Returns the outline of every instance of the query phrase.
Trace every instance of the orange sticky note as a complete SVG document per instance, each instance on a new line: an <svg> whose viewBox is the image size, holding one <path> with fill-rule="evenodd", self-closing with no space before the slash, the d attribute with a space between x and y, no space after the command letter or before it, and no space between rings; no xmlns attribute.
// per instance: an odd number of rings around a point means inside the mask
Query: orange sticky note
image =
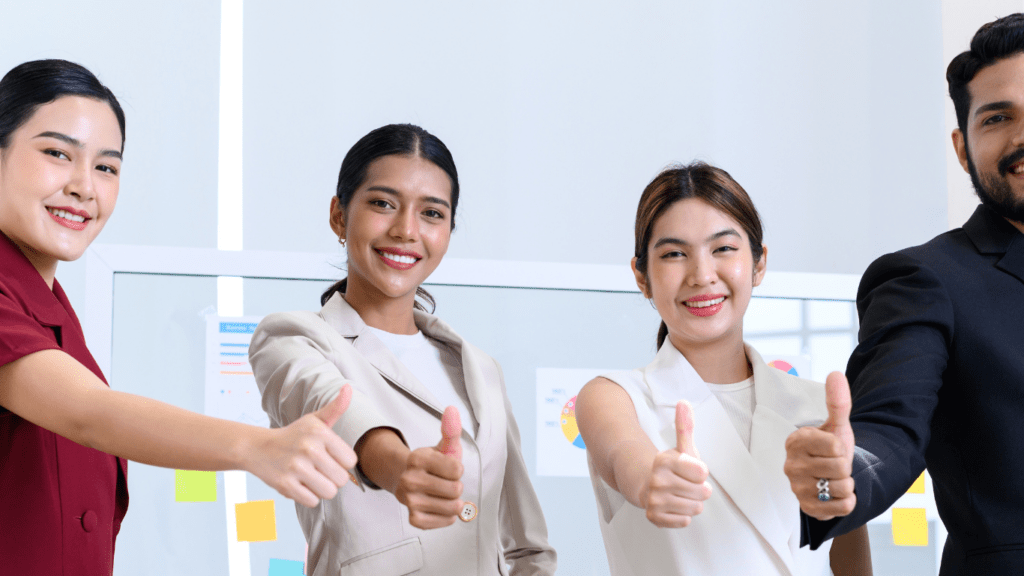
<svg viewBox="0 0 1024 576"><path fill-rule="evenodd" d="M274 504L273 500L243 502L235 505L237 538L239 542L273 541L277 539L276 532L276 521Z"/></svg>
<svg viewBox="0 0 1024 576"><path fill-rule="evenodd" d="M912 485L908 490L907 493L924 494L925 492L925 483L924 472L918 477Z"/></svg>
<svg viewBox="0 0 1024 576"><path fill-rule="evenodd" d="M893 508L892 527L893 541L896 546L928 546L928 525L924 508Z"/></svg>

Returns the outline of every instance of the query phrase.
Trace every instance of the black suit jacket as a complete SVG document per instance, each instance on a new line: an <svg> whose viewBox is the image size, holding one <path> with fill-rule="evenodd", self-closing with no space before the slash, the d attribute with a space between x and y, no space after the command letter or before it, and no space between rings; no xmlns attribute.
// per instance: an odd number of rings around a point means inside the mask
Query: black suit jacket
<svg viewBox="0 0 1024 576"><path fill-rule="evenodd" d="M858 502L854 511L843 519L821 522L803 515L802 543L817 548L824 540L850 531L883 512L904 493L927 465L932 478L939 514L949 532L940 574L1010 574L1024 571L1024 235L992 211L981 205L962 228L945 233L925 244L883 256L869 266L859 286L860 343L850 358L847 370L853 399L851 418L856 440L853 474Z"/></svg>

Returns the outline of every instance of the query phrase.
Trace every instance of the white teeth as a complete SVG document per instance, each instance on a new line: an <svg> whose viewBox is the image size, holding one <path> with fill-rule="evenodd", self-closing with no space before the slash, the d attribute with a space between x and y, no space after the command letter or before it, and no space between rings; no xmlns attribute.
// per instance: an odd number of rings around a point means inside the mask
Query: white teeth
<svg viewBox="0 0 1024 576"><path fill-rule="evenodd" d="M1019 174L1024 173L1024 163L1020 164L1019 164L1013 168L1012 173L1015 174Z"/></svg>
<svg viewBox="0 0 1024 576"><path fill-rule="evenodd" d="M688 307L695 308L703 308L708 307L722 303L725 299L724 297L720 297L712 300L708 300L693 302L687 302L683 303Z"/></svg>
<svg viewBox="0 0 1024 576"><path fill-rule="evenodd" d="M81 216L72 214L63 210L48 208L47 209L50 213L56 215L57 217L80 223L85 222L85 218Z"/></svg>
<svg viewBox="0 0 1024 576"><path fill-rule="evenodd" d="M404 264L411 264L416 262L415 258L410 256L398 255L390 253L384 252L379 252L382 256L393 261Z"/></svg>

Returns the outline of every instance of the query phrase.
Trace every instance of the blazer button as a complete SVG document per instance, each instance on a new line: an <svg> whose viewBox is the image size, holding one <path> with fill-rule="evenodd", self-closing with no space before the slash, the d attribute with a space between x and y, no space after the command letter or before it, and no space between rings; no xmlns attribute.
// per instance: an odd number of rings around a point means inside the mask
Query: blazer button
<svg viewBox="0 0 1024 576"><path fill-rule="evenodd" d="M96 528L98 520L96 513L91 510L87 510L81 518L82 529L83 528L85 532L92 532Z"/></svg>
<svg viewBox="0 0 1024 576"><path fill-rule="evenodd" d="M466 501L459 515L460 520L464 522L469 522L473 520L477 515L478 511L476 506L471 502Z"/></svg>

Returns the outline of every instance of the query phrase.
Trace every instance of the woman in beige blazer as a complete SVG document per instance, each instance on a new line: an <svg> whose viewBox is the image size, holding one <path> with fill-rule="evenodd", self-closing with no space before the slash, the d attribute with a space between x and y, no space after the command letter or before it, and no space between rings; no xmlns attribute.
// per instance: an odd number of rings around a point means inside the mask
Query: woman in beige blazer
<svg viewBox="0 0 1024 576"><path fill-rule="evenodd" d="M662 171L644 190L637 213L635 255L632 264L638 286L662 316L656 360L642 370L611 373L588 383L577 397L576 418L586 445L601 527L613 575L730 574L829 575L829 550L800 548L799 507L783 471L786 437L800 426L821 424L827 417L825 386L768 367L755 350L743 342L743 317L754 287L760 283L767 268L761 221L747 193L725 171L699 162ZM835 539L830 562L835 574L871 574L866 530Z"/></svg>
<svg viewBox="0 0 1024 576"><path fill-rule="evenodd" d="M356 450L362 487L352 484L313 509L296 508L309 545L309 575L443 575L554 574L556 553L547 543L546 525L519 448L520 439L499 366L492 358L467 342L416 300L417 294L432 307L435 302L420 286L445 256L460 192L454 162L443 142L416 125L389 125L370 132L354 145L342 163L336 196L331 201L330 224L348 254L348 277L323 294L321 312L274 313L260 322L250 347L250 359L273 427L284 426L328 403L346 383L353 387L351 405L333 429Z"/></svg>

